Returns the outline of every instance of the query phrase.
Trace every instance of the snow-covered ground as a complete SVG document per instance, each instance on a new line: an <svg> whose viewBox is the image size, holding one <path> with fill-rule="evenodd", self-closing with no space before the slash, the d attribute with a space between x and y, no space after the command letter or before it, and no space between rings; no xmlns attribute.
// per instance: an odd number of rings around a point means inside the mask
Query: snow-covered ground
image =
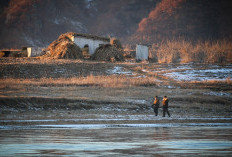
<svg viewBox="0 0 232 157"><path fill-rule="evenodd" d="M163 74L164 75L174 79L178 81L195 81L214 80L225 80L228 78L232 78L232 65L222 66L217 65L217 66L214 65L203 68L201 67L196 67L189 65L182 65L175 68L168 69L167 68L168 72ZM182 69L181 70L181 71L178 70Z"/></svg>
<svg viewBox="0 0 232 157"><path fill-rule="evenodd" d="M155 72L153 73L158 73L162 75L167 76L178 81L198 81L213 80L220 81L232 78L232 65L224 65L226 66L220 65L199 65L189 64L186 64L182 65L169 65L165 67L160 67L156 69L141 69L142 72L146 73ZM146 75L142 75L140 74L127 69L121 66L114 66L114 68L110 69L109 68L106 72L109 74L123 75L141 77L146 77Z"/></svg>
<svg viewBox="0 0 232 157"><path fill-rule="evenodd" d="M176 79L174 80L189 81L196 81L213 80L225 80L232 77L232 69L210 69L200 70L196 70L192 69L194 70L189 70L178 72L174 72L166 73L165 75L169 77Z"/></svg>

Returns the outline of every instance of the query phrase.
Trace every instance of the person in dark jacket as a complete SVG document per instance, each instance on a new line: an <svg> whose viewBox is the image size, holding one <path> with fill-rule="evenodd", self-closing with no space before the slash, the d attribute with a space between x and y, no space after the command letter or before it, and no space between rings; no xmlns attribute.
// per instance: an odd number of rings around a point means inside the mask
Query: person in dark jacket
<svg viewBox="0 0 232 157"><path fill-rule="evenodd" d="M168 110L168 105L169 101L167 97L168 96L164 96L162 101L163 109L163 117L165 117L165 113L167 113L170 118L170 114Z"/></svg>
<svg viewBox="0 0 232 157"><path fill-rule="evenodd" d="M159 100L157 96L155 96L154 99L152 107L154 110L156 117L158 115L158 111L159 105L160 104Z"/></svg>

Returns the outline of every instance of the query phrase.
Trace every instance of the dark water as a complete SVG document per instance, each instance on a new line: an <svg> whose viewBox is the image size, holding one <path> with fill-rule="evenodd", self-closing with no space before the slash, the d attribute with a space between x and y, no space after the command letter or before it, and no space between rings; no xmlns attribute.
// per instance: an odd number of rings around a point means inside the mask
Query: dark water
<svg viewBox="0 0 232 157"><path fill-rule="evenodd" d="M0 156L171 156L214 156L231 156L232 152L232 126L230 123L218 124L209 124L205 123L197 124L188 123L186 124L126 124L120 125L98 124L80 125L76 124L72 125L44 125L22 126L13 126L1 127L0 132Z"/></svg>

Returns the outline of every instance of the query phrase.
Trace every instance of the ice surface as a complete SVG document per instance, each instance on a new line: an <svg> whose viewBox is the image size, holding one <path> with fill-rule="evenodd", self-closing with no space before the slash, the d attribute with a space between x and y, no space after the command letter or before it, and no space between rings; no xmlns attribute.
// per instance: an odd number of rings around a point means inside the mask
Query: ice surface
<svg viewBox="0 0 232 157"><path fill-rule="evenodd" d="M110 125L106 124L82 125L71 124L63 125L52 125L30 126L30 129L25 126L20 126L23 128L14 128L11 126L5 126L13 128L11 130L1 129L0 156L86 156L90 157L103 156L181 156L216 156L231 156L231 136L231 124L205 123L195 125L195 123L185 124L177 124L169 123L167 124L114 124Z"/></svg>
<svg viewBox="0 0 232 157"><path fill-rule="evenodd" d="M87 121L85 122L92 121L92 122L95 121L124 121L128 120L132 121L145 120L157 120L157 121L165 119L168 120L180 120L178 121L185 120L232 120L232 118L214 117L205 118L197 117L175 117L171 118L167 117L154 117L154 115L121 115L116 116L104 115L100 115L99 118L85 118L67 119L50 119L32 120L28 119L22 120L16 120L18 119L12 120L0 120L0 122L9 123L13 122L16 123L33 122L57 122L61 121L66 122L74 122Z"/></svg>
<svg viewBox="0 0 232 157"><path fill-rule="evenodd" d="M173 127L221 127L230 128L232 127L232 123L158 123L156 124L57 124L39 125L32 125L24 126L14 125L4 126L0 126L0 129L8 130L15 129L58 129L56 128L65 129L93 129L112 128L126 128L130 127L141 128L146 128Z"/></svg>
<svg viewBox="0 0 232 157"><path fill-rule="evenodd" d="M140 127L144 128L149 127L193 127L197 126L214 127L232 127L232 124L230 123L161 123L159 124L73 124L55 125L36 125L37 127L46 128L64 128L81 129L90 129L105 128L109 128L132 127Z"/></svg>

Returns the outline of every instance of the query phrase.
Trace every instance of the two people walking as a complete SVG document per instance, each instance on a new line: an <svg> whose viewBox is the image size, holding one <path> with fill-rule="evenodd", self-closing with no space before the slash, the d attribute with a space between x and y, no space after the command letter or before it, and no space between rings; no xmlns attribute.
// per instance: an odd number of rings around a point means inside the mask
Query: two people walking
<svg viewBox="0 0 232 157"><path fill-rule="evenodd" d="M168 109L168 105L169 101L167 97L168 96L164 96L162 101L163 113L163 117L165 117L166 112L170 118L170 114ZM155 96L154 99L152 107L154 110L156 117L158 115L158 111L160 103L158 96Z"/></svg>

